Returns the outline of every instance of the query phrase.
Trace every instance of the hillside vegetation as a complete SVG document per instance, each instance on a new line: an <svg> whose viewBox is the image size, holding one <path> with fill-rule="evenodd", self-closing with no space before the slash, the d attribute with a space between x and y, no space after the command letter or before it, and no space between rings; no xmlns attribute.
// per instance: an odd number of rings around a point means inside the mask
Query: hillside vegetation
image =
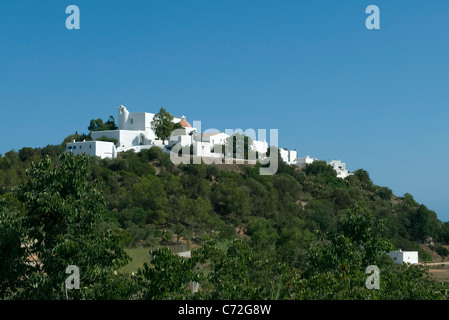
<svg viewBox="0 0 449 320"><path fill-rule="evenodd" d="M360 169L344 180L336 177L336 172L324 162L317 161L302 170L296 166L289 166L280 161L278 172L272 176L259 175L260 165L173 165L168 156L156 147L136 153L131 151L122 153L115 159L103 159L65 154L63 145L40 149L24 148L17 152L11 151L0 157L0 229L1 241L0 298L20 298L167 299L195 298L204 299L448 299L447 285L429 280L425 268L418 266L395 266L384 253L396 248L419 251L421 261L431 257L419 245L432 242L432 248L443 258L449 252L440 245L449 242L449 224L438 220L435 212L416 202L409 193L398 198L389 188L374 185L365 169ZM131 274L119 271L130 262L125 249L146 247L151 261ZM64 293L65 267L70 264L80 266L82 289ZM364 284L368 276L365 271L369 265L377 265L381 271L380 290L368 290ZM191 259L178 258L165 247L186 243L193 250ZM192 280L200 282L200 290L194 294L187 288ZM37 263L29 263L30 255L36 255Z"/></svg>

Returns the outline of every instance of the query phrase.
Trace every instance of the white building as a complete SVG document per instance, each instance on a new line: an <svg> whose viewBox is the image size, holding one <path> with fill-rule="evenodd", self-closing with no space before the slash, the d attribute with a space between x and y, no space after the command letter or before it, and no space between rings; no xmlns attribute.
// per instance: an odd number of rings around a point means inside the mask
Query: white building
<svg viewBox="0 0 449 320"><path fill-rule="evenodd" d="M67 152L70 152L76 155L83 153L92 156L97 156L101 158L116 158L116 148L113 142L101 141L89 141L77 142L73 141L67 144Z"/></svg>
<svg viewBox="0 0 449 320"><path fill-rule="evenodd" d="M154 113L140 112L129 112L125 106L121 105L118 108L118 126L116 130L98 131L92 131L91 136L94 142L80 142L67 144L68 151L78 154L84 152L92 156L109 157L115 157L117 153L132 150L136 152L156 146L161 147L164 151L169 152L164 146L173 146L178 144L182 147L193 145L194 156L213 157L223 157L225 150L215 150L214 147L218 145L224 146L229 135L223 132L213 132L197 133L197 129L192 127L186 120L185 116L178 118L174 118L172 122L181 124L182 129L178 129L173 132L168 141L162 141L158 139L151 125L155 115ZM288 164L297 164L303 168L308 164L312 163L319 159L307 157L305 158L298 158L297 150L290 150L283 148L279 148L280 154L283 161ZM259 158L263 159L268 150L268 144L265 140L261 141L254 140L250 148L259 154ZM339 160L334 160L328 163L337 171L337 176L341 178L346 178L350 173L346 169L346 165ZM111 142L99 141L102 137L118 140L115 147Z"/></svg>
<svg viewBox="0 0 449 320"><path fill-rule="evenodd" d="M253 151L258 152L259 156L262 154L264 155L267 153L268 149L268 143L264 140L265 141L261 141L253 140L252 146L251 146Z"/></svg>
<svg viewBox="0 0 449 320"><path fill-rule="evenodd" d="M184 130L182 134L176 134L168 141L158 141L156 135L151 126L155 113L137 112L129 112L124 105L118 106L118 130L96 131L91 132L91 136L94 141L104 136L118 141L117 146L117 151L119 152L133 149L136 151L154 146L158 146L162 147L170 143L174 144L176 140L184 145L191 144L191 139L188 134L195 130L186 120L185 116L173 119L173 123L180 123ZM181 138L180 136L186 136Z"/></svg>
<svg viewBox="0 0 449 320"><path fill-rule="evenodd" d="M229 135L223 132L214 132L210 133L204 132L206 133L202 133L200 136L202 142L209 142L212 147L216 145L225 145L226 143L226 139L230 137Z"/></svg>
<svg viewBox="0 0 449 320"><path fill-rule="evenodd" d="M333 160L329 162L327 162L327 164L332 166L333 168L337 173L337 177L343 179L347 177L352 174L346 169L346 164L341 162L341 160ZM296 162L303 170L307 165L320 160L316 158L311 158L311 157L307 155L306 157L302 158L298 158Z"/></svg>
<svg viewBox="0 0 449 320"><path fill-rule="evenodd" d="M349 176L350 174L348 170L346 168L346 164L341 162L341 160L333 160L329 162L328 161L328 165L331 165L337 173L337 177L343 179Z"/></svg>
<svg viewBox="0 0 449 320"><path fill-rule="evenodd" d="M404 263L417 264L418 262L418 252L416 251L403 251L400 249L397 251L393 251L386 254L391 257L393 260L395 264L400 264Z"/></svg>
<svg viewBox="0 0 449 320"><path fill-rule="evenodd" d="M289 159L288 163L291 164L295 164L297 160L298 154L297 156L297 151L295 150L289 150L289 156L288 161Z"/></svg>
<svg viewBox="0 0 449 320"><path fill-rule="evenodd" d="M306 166L307 165L313 163L314 161L318 161L320 159L315 158L311 158L311 157L307 155L306 157L302 158L298 158L296 162L296 164L298 164L303 170Z"/></svg>
<svg viewBox="0 0 449 320"><path fill-rule="evenodd" d="M295 150L290 150L283 148L279 148L280 154L281 157L284 162L288 164L296 164L297 158L297 151Z"/></svg>
<svg viewBox="0 0 449 320"><path fill-rule="evenodd" d="M219 157L223 157L223 154L219 152L217 152L211 153L212 147L210 142L206 142L196 141L195 142L193 145L193 155L195 156L206 157L210 157L214 156L214 153L219 153Z"/></svg>
<svg viewBox="0 0 449 320"><path fill-rule="evenodd" d="M197 140L194 144L194 155L201 156L210 157L208 156L218 157L220 153L222 157L224 157L226 145L226 141L231 136L223 132L217 132L206 132L198 136ZM258 155L265 154L268 150L268 145L266 141L262 141L252 140L251 150L260 154ZM221 150L215 147L221 147Z"/></svg>
<svg viewBox="0 0 449 320"><path fill-rule="evenodd" d="M194 142L193 143L193 138L191 135L181 134L172 134L174 135L170 136L169 145L173 145L178 144L183 147L192 145Z"/></svg>

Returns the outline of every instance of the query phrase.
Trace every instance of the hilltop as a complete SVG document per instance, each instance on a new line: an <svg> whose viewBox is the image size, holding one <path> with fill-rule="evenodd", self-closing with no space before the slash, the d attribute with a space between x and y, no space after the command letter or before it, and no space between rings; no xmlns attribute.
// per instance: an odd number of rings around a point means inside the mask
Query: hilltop
<svg viewBox="0 0 449 320"><path fill-rule="evenodd" d="M297 228L305 239L318 230L326 233L335 228L338 217L356 205L370 211L378 218L386 219L388 228L387 235L396 247L405 250L418 250L423 261L431 257L418 245L425 243L446 243L449 238L449 225L438 220L436 213L417 203L410 194L395 196L389 188L375 185L365 170L359 169L345 179L337 178L335 170L323 161L315 161L304 169L295 165L288 165L279 160L279 171L273 176L259 176L260 164L252 165L225 164L219 165L172 165L168 154L163 153L158 147L135 153L130 151L119 154L117 159L93 159L90 179L102 182L102 193L106 200L109 211L109 225L125 230L128 237L127 245L132 246L138 243L147 245L160 242L161 238L156 231L152 234L147 230L162 230L193 242L200 242L202 238L217 237L232 238L234 229L246 230L246 235L251 236L254 232L254 225L262 224L264 229L272 231L274 238L278 238L286 225ZM11 151L0 157L0 195L5 195L15 186L26 182L25 171L30 165L48 155L55 160L66 149L62 146L48 146L41 149L22 148L19 152Z"/></svg>
<svg viewBox="0 0 449 320"><path fill-rule="evenodd" d="M392 263L382 258L382 252L399 248L403 250L417 250L421 261L431 260L431 256L419 245L426 244L441 256L447 255L447 250L440 245L447 243L449 238L449 225L438 220L435 212L416 202L410 194L395 196L389 188L375 185L365 170L359 169L345 179L338 178L335 170L324 161L315 161L304 168L279 161L277 174L265 176L259 175L260 163L253 165L173 165L169 155L156 146L139 152L130 151L119 153L115 159L76 156L70 170L77 172L76 161L88 161L83 183L95 185L106 204L93 232L101 234L109 230L118 236L120 248L145 247L149 250L181 244L197 251L213 259L234 259L231 253L239 247L253 257L252 263L264 261L270 265L257 270L256 283L250 286L254 298L268 298L269 286L263 279L271 273L277 277L294 277L291 272L300 272L305 281L316 281L325 275L332 278L342 271L363 278L366 263L384 265L384 273ZM32 188L30 173L25 171L46 157L56 167L66 149L61 145L39 149L23 148L19 152L11 151L0 157L0 197L10 212L16 211L26 215L27 209L19 204L22 200L15 200L14 186ZM216 292L217 270L208 279L203 294ZM302 281L299 291L303 298L315 296ZM231 256L221 254L217 256L207 251L211 242L216 250L226 250ZM232 261L211 260L216 267ZM348 243L340 248L339 237L347 239ZM338 246L331 250L325 247L335 242ZM171 260L160 251L165 263ZM314 250L324 250L317 256L313 255ZM363 250L352 251L361 244ZM362 253L373 245L373 251ZM366 228L364 236L357 234ZM391 269L393 273L407 271ZM256 294L260 288L262 296ZM245 296L231 296L237 299ZM290 270L287 275L282 270ZM85 206L81 203L73 205Z"/></svg>

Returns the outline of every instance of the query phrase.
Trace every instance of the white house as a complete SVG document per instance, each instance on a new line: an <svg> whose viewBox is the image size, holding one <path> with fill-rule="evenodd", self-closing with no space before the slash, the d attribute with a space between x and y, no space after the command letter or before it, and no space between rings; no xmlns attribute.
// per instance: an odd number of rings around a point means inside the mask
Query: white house
<svg viewBox="0 0 449 320"><path fill-rule="evenodd" d="M181 134L175 134L169 137L169 145L173 145L178 144L183 147L192 145L194 143L191 135Z"/></svg>
<svg viewBox="0 0 449 320"><path fill-rule="evenodd" d="M92 156L97 156L101 158L116 158L116 148L113 142L101 141L87 141L77 142L73 141L67 144L67 152L70 152L76 155L83 153Z"/></svg>
<svg viewBox="0 0 449 320"><path fill-rule="evenodd" d="M391 257L393 260L395 264L400 264L404 263L417 264L418 262L418 252L416 251L403 251L400 249L398 250L387 253L387 255Z"/></svg>
<svg viewBox="0 0 449 320"><path fill-rule="evenodd" d="M307 165L313 163L314 161L318 161L320 159L315 158L311 158L311 157L307 155L306 157L302 158L298 158L296 162L296 164L298 164L303 170L306 166Z"/></svg>
<svg viewBox="0 0 449 320"><path fill-rule="evenodd" d="M216 145L225 145L226 143L226 139L230 137L229 135L223 132L214 132L210 133L204 132L206 133L202 133L200 136L202 142L208 142L210 143L212 147Z"/></svg>
<svg viewBox="0 0 449 320"><path fill-rule="evenodd" d="M251 146L253 151L255 151L259 153L259 155L262 154L266 154L268 150L268 143L264 140L265 141L261 141L253 140L252 146Z"/></svg>
<svg viewBox="0 0 449 320"><path fill-rule="evenodd" d="M297 155L297 151L295 150L289 150L285 148L279 148L280 154L281 157L284 162L288 164L296 164Z"/></svg>
<svg viewBox="0 0 449 320"><path fill-rule="evenodd" d="M341 160L333 160L327 163L332 166L337 173L337 177L343 179L349 176L350 174L348 170L346 168L346 164L341 162Z"/></svg>
<svg viewBox="0 0 449 320"><path fill-rule="evenodd" d="M185 120L185 116L182 116L181 119L180 123L182 127L182 129L177 129L173 131L169 139L169 145L174 146L172 145L178 144L183 147L192 145L194 142L194 138L196 134L196 128L192 128L192 126Z"/></svg>
<svg viewBox="0 0 449 320"><path fill-rule="evenodd" d="M193 281L189 283L189 284L192 294L197 292L199 289L200 284L197 282ZM188 259L191 258L191 251L189 250L190 251L179 252L176 254L180 257ZM199 267L198 262L195 268L197 271Z"/></svg>
<svg viewBox="0 0 449 320"><path fill-rule="evenodd" d="M231 136L223 132L217 132L205 132L198 136L198 141L194 142L194 155L207 157L211 156L218 157L219 153L224 157L226 141ZM252 140L251 150L265 155L268 149L268 145L266 141L262 141ZM221 150L214 148L217 146L223 146ZM197 147L195 144L198 144Z"/></svg>
<svg viewBox="0 0 449 320"><path fill-rule="evenodd" d="M117 153L132 150L136 152L156 146L161 148L168 153L168 148L163 148L168 145L170 146L179 145L183 147L193 145L194 155L206 157L223 157L224 150L214 150L215 145L226 145L226 139L230 137L227 133L221 132L207 132L203 133L199 132L188 123L185 116L178 118L174 117L173 122L181 124L182 128L174 131L168 141L160 141L151 126L155 113L139 112L129 112L125 106L121 105L118 108L118 126L116 130L98 131L92 131L91 136L94 142L74 142L67 144L67 150L76 154L84 152L90 155L104 157L115 157ZM298 158L297 150L290 150L283 148L279 148L280 154L283 161L288 164L296 164L303 167L319 159L307 157L305 158ZM254 140L250 148L259 154L261 160L268 151L268 144L265 140L261 141ZM346 165L339 160L334 160L328 163L337 171L337 176L341 178L347 177L350 173L346 169ZM111 142L99 141L99 139L103 137L118 140L115 147Z"/></svg>
<svg viewBox="0 0 449 320"><path fill-rule="evenodd" d="M289 159L288 163L291 164L295 164L298 156L296 150L289 150L289 156L288 161Z"/></svg>
<svg viewBox="0 0 449 320"><path fill-rule="evenodd" d="M94 141L104 136L108 138L116 139L118 143L117 151L125 151L131 149L140 149L149 148L153 146L162 146L167 143L157 140L156 135L151 126L155 113L137 112L129 112L125 106L122 105L118 107L118 130L96 131L91 132L91 136ZM180 118L174 118L173 123L180 123L184 130L186 135L195 130L186 120L185 115ZM184 138L181 142L187 143L188 138ZM180 138L178 137L173 140L180 140Z"/></svg>
<svg viewBox="0 0 449 320"><path fill-rule="evenodd" d="M207 142L195 141L193 145L193 155L203 157L219 157L219 158L223 157L223 153L219 151L214 150L214 152L212 152L212 146L210 142Z"/></svg>

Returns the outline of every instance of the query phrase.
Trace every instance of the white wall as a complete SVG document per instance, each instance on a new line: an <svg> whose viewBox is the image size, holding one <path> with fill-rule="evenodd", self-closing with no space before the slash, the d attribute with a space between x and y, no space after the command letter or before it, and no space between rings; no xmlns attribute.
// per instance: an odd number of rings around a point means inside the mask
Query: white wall
<svg viewBox="0 0 449 320"><path fill-rule="evenodd" d="M337 177L339 178L343 178L343 179L350 175L348 170L346 168L346 164L341 162L341 160L333 160L327 163L332 166L335 170L337 173Z"/></svg>
<svg viewBox="0 0 449 320"><path fill-rule="evenodd" d="M220 145L225 145L226 141L226 139L230 137L230 136L225 133L222 133L222 132L215 135L209 137L209 140L212 146L219 144ZM204 139L203 141L205 141Z"/></svg>
<svg viewBox="0 0 449 320"><path fill-rule="evenodd" d="M283 148L279 148L281 157L284 162L288 164L292 164L296 163L297 155L297 151L295 150L288 150Z"/></svg>
<svg viewBox="0 0 449 320"><path fill-rule="evenodd" d="M95 131L91 132L91 137L95 140L103 136L110 138L117 139L120 147L125 147L137 146L142 145L141 137L143 137L143 145L148 145L152 143L156 138L152 130L145 130L147 131L139 130L112 130L108 131Z"/></svg>
<svg viewBox="0 0 449 320"><path fill-rule="evenodd" d="M393 260L395 264L409 263L414 264L418 263L418 252L416 251L402 251L398 250L400 251L393 251L386 254L391 257Z"/></svg>
<svg viewBox="0 0 449 320"><path fill-rule="evenodd" d="M154 114L150 113L138 112L132 112L131 114L130 112L127 121L122 127L125 130L138 130L140 131L151 130L151 121L153 120Z"/></svg>
<svg viewBox="0 0 449 320"><path fill-rule="evenodd" d="M291 164L295 162L297 158L297 151L295 150L290 150L289 153L289 163Z"/></svg>
<svg viewBox="0 0 449 320"><path fill-rule="evenodd" d="M268 150L268 143L265 141L261 141L253 140L253 142L252 146L253 150L259 153L260 154L266 154Z"/></svg>
<svg viewBox="0 0 449 320"><path fill-rule="evenodd" d="M95 143L95 155L100 157L101 158L115 158L116 156L115 146L114 143L105 141L94 141Z"/></svg>
<svg viewBox="0 0 449 320"><path fill-rule="evenodd" d="M97 156L101 158L116 158L116 150L114 145L112 142L102 141L84 141L82 142L73 142L67 143L66 152L70 152L76 155L84 153L90 156Z"/></svg>
<svg viewBox="0 0 449 320"><path fill-rule="evenodd" d="M155 114L154 113L138 112L130 112L123 106L118 106L118 130L137 130L142 131L151 130L151 122Z"/></svg>
<svg viewBox="0 0 449 320"><path fill-rule="evenodd" d="M289 163L289 154L288 150L283 148L279 148L280 154L281 157L283 161L287 163L288 161Z"/></svg>
<svg viewBox="0 0 449 320"><path fill-rule="evenodd" d="M210 142L195 142L194 144L193 151L193 155L197 156L208 157L212 156L211 151L211 146Z"/></svg>
<svg viewBox="0 0 449 320"><path fill-rule="evenodd" d="M125 127L128 122L129 112L126 108L125 106L121 105L118 108L118 119L117 117L118 125L118 129L121 130L125 129Z"/></svg>
<svg viewBox="0 0 449 320"><path fill-rule="evenodd" d="M398 251L392 251L394 252L390 252L386 254L391 257L393 260L395 264L402 264L402 252Z"/></svg>
<svg viewBox="0 0 449 320"><path fill-rule="evenodd" d="M66 147L66 151L69 152L73 153L74 155L78 155L82 153L84 153L90 156L95 156L95 142L93 141L87 141L85 142L73 142L67 143Z"/></svg>
<svg viewBox="0 0 449 320"><path fill-rule="evenodd" d="M219 144L223 145L226 143L226 139L230 137L228 134L221 132L219 132L215 134L206 131L205 130L204 135L201 135L201 141L204 142L211 142L209 143L213 146L217 144Z"/></svg>
<svg viewBox="0 0 449 320"><path fill-rule="evenodd" d="M319 160L316 158L311 158L311 157L307 155L305 158L298 158L296 162L300 167L304 169L306 166L307 165L313 163L313 162Z"/></svg>
<svg viewBox="0 0 449 320"><path fill-rule="evenodd" d="M414 264L418 263L418 252L416 251L404 251L403 254L403 262Z"/></svg>
<svg viewBox="0 0 449 320"><path fill-rule="evenodd" d="M341 162L341 160L333 160L327 163L329 164L335 168L336 169L342 170L346 170L346 164Z"/></svg>
<svg viewBox="0 0 449 320"><path fill-rule="evenodd" d="M171 136L170 139L170 145L180 144L182 147L191 145L193 141L192 140L192 136L188 135L177 135L175 136Z"/></svg>

